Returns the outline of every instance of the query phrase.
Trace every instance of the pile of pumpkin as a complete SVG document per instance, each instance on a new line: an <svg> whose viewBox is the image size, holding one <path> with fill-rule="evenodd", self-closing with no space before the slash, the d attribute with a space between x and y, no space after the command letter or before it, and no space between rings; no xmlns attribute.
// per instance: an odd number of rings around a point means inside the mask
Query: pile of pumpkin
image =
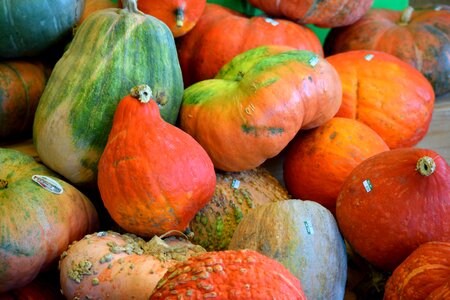
<svg viewBox="0 0 450 300"><path fill-rule="evenodd" d="M119 4L106 0L59 0L49 8L30 1L14 2L0 0L0 136L3 141L17 141L32 134L38 159L12 149L0 148L0 299L14 299L25 295L31 299L337 299L357 297L349 289L349 265L357 263L389 276L380 293L384 299L449 299L450 287L450 169L446 161L433 150L413 147L427 134L436 96L449 92L450 12L446 6L404 12L370 8L373 1L320 1L315 5L298 7L297 1L249 0L250 4L268 14L251 17L207 1L145 1L125 0ZM58 270L58 280L63 296L42 283L42 273ZM283 181L276 179L263 165L275 157L282 162ZM324 46L304 23L332 28ZM53 51L68 41L60 56Z"/></svg>

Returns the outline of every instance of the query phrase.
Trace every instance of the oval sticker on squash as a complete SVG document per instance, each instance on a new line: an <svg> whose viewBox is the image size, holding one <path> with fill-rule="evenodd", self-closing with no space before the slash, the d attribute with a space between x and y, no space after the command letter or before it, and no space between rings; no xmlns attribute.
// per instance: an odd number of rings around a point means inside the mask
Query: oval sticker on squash
<svg viewBox="0 0 450 300"><path fill-rule="evenodd" d="M55 194L61 194L63 193L63 189L61 185L53 179L47 176L41 175L32 175L32 180L46 190Z"/></svg>

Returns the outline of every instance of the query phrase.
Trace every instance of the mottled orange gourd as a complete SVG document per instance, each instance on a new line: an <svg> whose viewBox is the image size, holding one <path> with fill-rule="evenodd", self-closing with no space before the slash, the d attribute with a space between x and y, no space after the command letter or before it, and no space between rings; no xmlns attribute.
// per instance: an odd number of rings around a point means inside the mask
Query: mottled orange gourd
<svg viewBox="0 0 450 300"><path fill-rule="evenodd" d="M378 154L367 159L354 168L344 183L338 197L336 207L336 215L340 229L344 237L356 252L376 267L388 271L392 271L421 244L432 241L450 242L450 174L450 169L444 158L432 150L416 148L403 148L386 151Z"/></svg>
<svg viewBox="0 0 450 300"><path fill-rule="evenodd" d="M428 242L420 246L407 257L395 270L388 280L385 287L384 300L398 300L402 299L415 300L439 300L450 299L450 242Z"/></svg>
<svg viewBox="0 0 450 300"><path fill-rule="evenodd" d="M237 300L252 299L276 299L307 300L301 287L301 283L290 271L277 261L252 250L224 250L226 251L208 252L204 253L177 264L170 268L158 284L149 300L170 299L179 299L179 295L185 295L193 299L204 299L208 298L219 299L233 299Z"/></svg>
<svg viewBox="0 0 450 300"><path fill-rule="evenodd" d="M379 135L368 126L356 120L352 119L335 117L323 125L314 129L302 132L296 136L289 146L285 157L283 169L284 181L289 192L294 198L312 200L318 202L327 208L334 214L337 196L343 183L354 167L364 160L378 153L389 150L389 148Z"/></svg>
<svg viewBox="0 0 450 300"><path fill-rule="evenodd" d="M343 94L342 105L335 116L356 119L367 125L380 135L391 149L416 145L427 133L431 119L434 106L435 96L432 86L424 76L415 68L396 57L388 53L370 50L354 50L333 55L326 58L329 63L336 69L342 82Z"/></svg>
<svg viewBox="0 0 450 300"><path fill-rule="evenodd" d="M191 136L162 119L156 102L151 98L151 89L147 86L140 86L132 90L135 94L124 97L120 102L116 110L111 131L104 151L99 161L98 174L98 185L103 203L113 219L128 232L147 237L163 234L171 230L185 230L189 222L195 215L213 196L216 180L213 164L205 151Z"/></svg>
<svg viewBox="0 0 450 300"><path fill-rule="evenodd" d="M275 19L259 16L249 18L242 14L216 4L207 3L203 14L193 29L187 34L176 41L179 59L184 81L186 87L196 82L214 77L222 66L229 62L235 56L252 48L264 45L286 45L297 49L313 51L323 57L323 49L320 41L313 31L306 27L284 19Z"/></svg>
<svg viewBox="0 0 450 300"><path fill-rule="evenodd" d="M248 0L253 5L259 8L268 14L273 16L282 17L304 24L314 24L321 27L336 27L348 25L353 23L363 16L371 7L373 0L309 0L305 1L291 0Z"/></svg>

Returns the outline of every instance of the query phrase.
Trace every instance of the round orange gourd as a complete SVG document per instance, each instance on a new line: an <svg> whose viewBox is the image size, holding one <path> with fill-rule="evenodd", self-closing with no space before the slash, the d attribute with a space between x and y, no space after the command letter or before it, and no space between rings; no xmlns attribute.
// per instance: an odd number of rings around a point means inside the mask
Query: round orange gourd
<svg viewBox="0 0 450 300"><path fill-rule="evenodd" d="M114 117L112 126L105 149L99 161L98 173L98 185L103 203L114 221L128 232L143 236L150 236L162 234L171 230L183 231L194 216L211 198L214 192L216 178L213 164L205 151L191 136L162 119L156 102L151 98L151 91L149 87L144 85L133 89L132 94L123 98L117 107Z"/></svg>
<svg viewBox="0 0 450 300"><path fill-rule="evenodd" d="M389 150L386 144L378 134L365 124L353 119L335 117L321 126L311 130L302 132L294 138L289 147L289 151L286 152L283 169L284 181L289 192L294 198L312 200L318 202L327 208L334 214L337 196L343 183L352 170L362 161L378 153Z"/></svg>
<svg viewBox="0 0 450 300"><path fill-rule="evenodd" d="M85 0L85 5L82 16L78 22L78 25L82 24L82 23L89 15L98 10L100 10L110 8L118 8L121 3L121 1L120 0L116 1L112 0Z"/></svg>
<svg viewBox="0 0 450 300"><path fill-rule="evenodd" d="M365 160L355 167L344 183L339 194L336 205L336 215L339 227L344 237L357 253L373 265L383 270L392 271L421 244L432 241L450 242L450 174L450 169L444 158L432 150L415 148L401 148L387 151L377 154Z"/></svg>
<svg viewBox="0 0 450 300"><path fill-rule="evenodd" d="M356 119L364 123L377 132L390 148L408 147L416 145L426 134L428 130L434 105L435 96L432 86L424 76L415 68L391 54L376 51L360 50L355 50L328 56L327 60L338 72L342 83L343 93L342 104L336 116Z"/></svg>
<svg viewBox="0 0 450 300"><path fill-rule="evenodd" d="M201 81L185 89L180 112L180 127L195 138L209 154L216 168L226 171L240 171L256 168L267 159L276 156L294 137L301 128L306 129L320 126L334 116L341 103L342 92L340 80L334 68L324 59L317 54L306 50L296 50L286 46L271 45L254 48L239 55L223 67L214 79Z"/></svg>
<svg viewBox="0 0 450 300"><path fill-rule="evenodd" d="M385 287L384 300L398 300L402 299L415 300L439 300L449 299L450 293L450 242L429 242L420 246L407 257L394 271L388 280Z"/></svg>
<svg viewBox="0 0 450 300"><path fill-rule="evenodd" d="M252 48L264 45L286 45L297 49L313 51L323 57L323 49L320 41L313 31L306 27L284 19L274 19L262 16L248 17L235 11L216 4L207 3L203 13L196 25L190 32L176 41L179 59L185 85L188 86L199 81L213 78L224 64L229 62L235 56Z"/></svg>

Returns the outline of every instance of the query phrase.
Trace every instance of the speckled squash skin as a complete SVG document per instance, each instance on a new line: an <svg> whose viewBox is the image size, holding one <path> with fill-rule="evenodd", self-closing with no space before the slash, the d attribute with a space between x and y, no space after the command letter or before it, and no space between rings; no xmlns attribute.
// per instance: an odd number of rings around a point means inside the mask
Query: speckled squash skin
<svg viewBox="0 0 450 300"><path fill-rule="evenodd" d="M214 79L201 81L185 89L179 118L181 128L195 138L208 153L217 169L234 172L256 168L266 160L279 154L301 129L313 128L321 125L333 117L341 106L342 90L339 76L333 66L317 54L306 50L296 50L286 46L271 45L253 48L235 57L221 69Z"/></svg>
<svg viewBox="0 0 450 300"><path fill-rule="evenodd" d="M429 300L440 299L449 299L450 295L450 242L429 242L421 245L415 250L397 267L389 278L385 287L384 300L398 300L402 299L419 300L425 299Z"/></svg>
<svg viewBox="0 0 450 300"><path fill-rule="evenodd" d="M272 16L281 17L303 24L314 24L320 27L338 27L352 24L362 17L371 7L373 0L365 0L361 1L351 0L310 0L306 1L286 0L248 0L251 4Z"/></svg>
<svg viewBox="0 0 450 300"><path fill-rule="evenodd" d="M251 249L279 261L294 275L301 281L307 299L339 300L343 299L345 291L345 285L347 277L347 256L344 241L339 231L336 221L330 211L315 202L292 199L290 200L274 202L259 206L248 213L242 220L237 227L228 247L233 250L242 249Z"/></svg>
<svg viewBox="0 0 450 300"><path fill-rule="evenodd" d="M253 250L224 250L226 251L207 252L190 258L184 262L178 263L168 270L164 276L159 282L150 300L157 300L161 299L174 300L184 296L194 299L233 299L237 300L252 299L281 299L306 300L300 281L278 262Z"/></svg>
<svg viewBox="0 0 450 300"><path fill-rule="evenodd" d="M37 162L30 156L16 150L0 148L0 231L1 235L0 244L0 292L4 292L12 289L21 287L31 282L40 272L45 270L57 261L58 257L68 246L72 242L81 238L88 233L95 231L98 227L98 218L96 210L90 201L79 191L69 184L62 180L45 166ZM54 194L35 183L31 178L35 174L48 176L55 180L63 189L63 194Z"/></svg>
<svg viewBox="0 0 450 300"><path fill-rule="evenodd" d="M386 143L391 149L403 147L410 147L416 145L427 133L431 120L435 99L435 94L431 85L425 77L415 68L391 54L372 50L354 50L333 55L326 58L338 73L342 83L343 95L342 104L335 116L356 119L372 128Z"/></svg>
<svg viewBox="0 0 450 300"><path fill-rule="evenodd" d="M324 124L314 129L300 132L288 146L283 164L283 176L286 187L293 198L314 200L324 206L335 214L336 199L343 183L354 167L364 160L378 153L389 150L388 146L378 134L368 126L357 120L352 119L335 117Z"/></svg>
<svg viewBox="0 0 450 300"><path fill-rule="evenodd" d="M392 271L421 244L432 241L450 242L450 175L450 170L444 158L434 151L428 149L412 148L403 148L382 152L367 159L354 168L344 183L339 194L336 205L336 215L339 227L344 237L356 252L374 266L384 271Z"/></svg>
<svg viewBox="0 0 450 300"><path fill-rule="evenodd" d="M274 201L279 201L291 198L279 181L263 168L261 167L252 170L237 172L216 172L216 186L214 194L209 203L199 211L189 225L190 230L193 234L193 241L202 246L209 251L226 250L236 227L245 215L250 211L260 205Z"/></svg>
<svg viewBox="0 0 450 300"><path fill-rule="evenodd" d="M183 75L184 83L186 87L200 81L213 78L222 67L237 55L253 48L264 45L285 45L301 50L308 50L323 56L322 44L313 31L309 28L284 19L275 19L259 16L249 17L232 10L216 4L207 3L203 13L196 25L189 33L176 40L178 54Z"/></svg>
<svg viewBox="0 0 450 300"><path fill-rule="evenodd" d="M148 300L158 282L170 267L179 261L183 261L190 257L205 252L203 248L195 245L184 239L176 237L164 239L155 236L152 240L146 241L134 235L128 234L121 234L111 231L105 231L87 235L82 239L71 244L67 251L62 254L59 262L60 280L62 291L66 299L88 299L96 300L107 299L111 300L132 299Z"/></svg>
<svg viewBox="0 0 450 300"><path fill-rule="evenodd" d="M327 56L353 50L375 50L389 53L408 63L420 71L431 83L437 96L450 92L450 85L449 81L450 71L450 6L436 5L435 10L431 7L423 8L416 8L413 12L384 9L372 9L355 23L349 26L338 28L333 28L329 33L324 43L324 48Z"/></svg>
<svg viewBox="0 0 450 300"><path fill-rule="evenodd" d="M112 123L113 116L118 103L135 85L145 83L151 85L155 99L161 100L160 112L163 118L170 123L175 123L182 98L183 86L181 71L178 61L173 35L164 23L153 17L134 10L135 0L127 0L128 4L124 9L112 8L98 11L90 15L77 30L71 45L55 66L38 105L33 126L33 138L36 149L42 161L50 168L63 176L77 186L95 187L97 182L97 167L100 156L104 149Z"/></svg>

